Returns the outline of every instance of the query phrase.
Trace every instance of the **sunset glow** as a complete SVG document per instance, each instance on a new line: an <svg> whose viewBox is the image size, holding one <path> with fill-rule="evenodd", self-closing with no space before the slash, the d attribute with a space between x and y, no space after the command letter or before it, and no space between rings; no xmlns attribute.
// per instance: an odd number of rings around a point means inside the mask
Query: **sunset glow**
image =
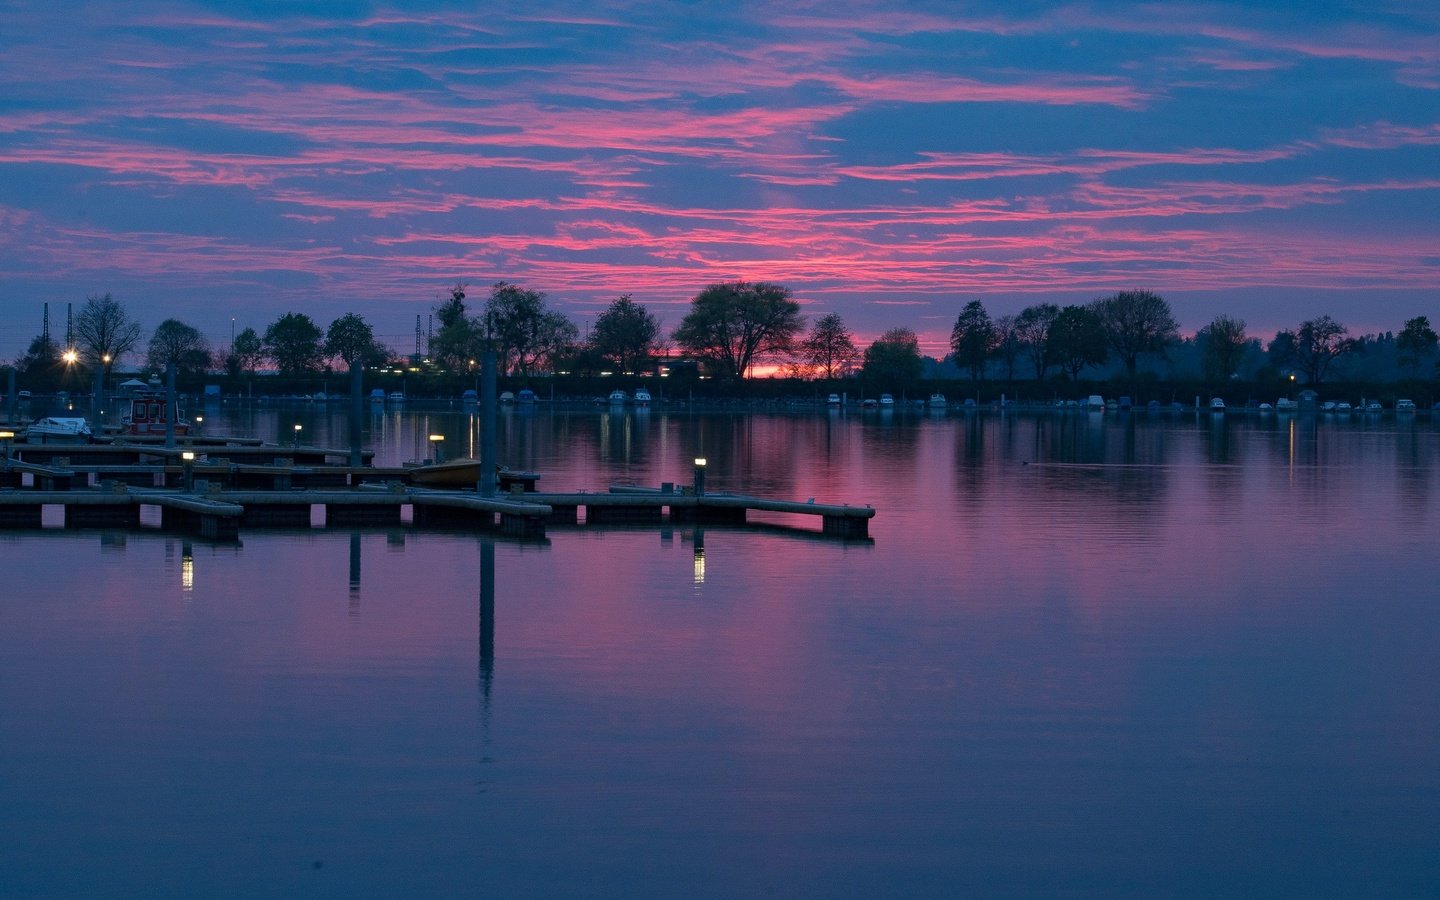
<svg viewBox="0 0 1440 900"><path fill-rule="evenodd" d="M1360 332L1398 328L1407 316L1440 314L1440 15L1419 4L1144 4L981 6L918 2L890 10L863 3L803 4L782 14L769 3L687 7L646 3L466 5L420 14L376 2L299 3L270 8L216 3L50 4L0 0L5 24L0 74L0 359L14 359L40 329L40 309L110 291L148 328L178 314L223 346L235 321L258 330L287 311L303 311L322 324L348 311L364 315L384 342L403 350L449 284L511 281L542 291L583 328L612 299L628 292L673 328L701 287L736 278L786 284L812 315L838 311L865 341L892 327L909 327L938 355L961 305L978 297L998 316L1039 301L1083 302L1116 290L1146 288L1165 295L1187 332L1221 312L1244 318L1258 334L1328 312Z"/></svg>

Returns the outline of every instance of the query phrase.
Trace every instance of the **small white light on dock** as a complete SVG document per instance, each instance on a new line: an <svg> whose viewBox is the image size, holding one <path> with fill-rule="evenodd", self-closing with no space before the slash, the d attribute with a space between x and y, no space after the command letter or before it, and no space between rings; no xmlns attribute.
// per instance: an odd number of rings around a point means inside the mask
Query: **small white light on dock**
<svg viewBox="0 0 1440 900"><path fill-rule="evenodd" d="M694 465L698 467L705 467L707 463L706 458L702 457L696 457L694 460Z"/></svg>
<svg viewBox="0 0 1440 900"><path fill-rule="evenodd" d="M195 459L195 453L192 451L184 451L181 455L182 459L186 462L193 462Z"/></svg>

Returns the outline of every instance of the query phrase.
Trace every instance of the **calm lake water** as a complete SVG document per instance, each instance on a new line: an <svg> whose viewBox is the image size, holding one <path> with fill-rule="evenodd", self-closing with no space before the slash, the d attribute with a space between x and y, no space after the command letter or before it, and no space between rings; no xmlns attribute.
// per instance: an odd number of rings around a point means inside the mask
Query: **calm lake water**
<svg viewBox="0 0 1440 900"><path fill-rule="evenodd" d="M709 488L876 506L869 542L821 539L817 523L775 516L760 527L551 528L545 542L411 529L243 531L239 544L213 544L155 530L0 532L0 887L5 896L1194 896L1434 896L1440 893L1440 572L1436 551L1440 424L1430 418L1171 415L605 412L506 413L499 424L502 462L541 472L545 489L602 489L611 482L689 482L693 457L707 457ZM431 455L434 432L448 455L473 452L479 429L460 407L415 407L373 414L367 440L384 464ZM290 436L345 447L343 410L219 408L206 412L207 431Z"/></svg>

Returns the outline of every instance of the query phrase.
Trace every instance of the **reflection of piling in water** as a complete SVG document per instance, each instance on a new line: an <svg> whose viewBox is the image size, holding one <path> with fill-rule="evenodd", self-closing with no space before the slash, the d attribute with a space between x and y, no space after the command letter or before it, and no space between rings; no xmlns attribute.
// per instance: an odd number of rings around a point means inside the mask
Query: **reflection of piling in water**
<svg viewBox="0 0 1440 900"><path fill-rule="evenodd" d="M481 541L479 628L479 675L483 699L488 705L493 677L494 655L494 643L495 581L494 577L495 559L495 549L492 541Z"/></svg>

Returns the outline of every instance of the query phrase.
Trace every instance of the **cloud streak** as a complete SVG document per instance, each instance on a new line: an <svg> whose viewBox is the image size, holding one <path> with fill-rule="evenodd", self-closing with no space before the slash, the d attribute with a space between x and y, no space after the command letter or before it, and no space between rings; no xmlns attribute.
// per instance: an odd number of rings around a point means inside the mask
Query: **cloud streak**
<svg viewBox="0 0 1440 900"><path fill-rule="evenodd" d="M379 4L350 19L301 3L278 15L225 13L187 2L91 7L77 17L38 4L0 1L11 40L0 74L0 312L109 290L133 303L147 323L176 306L212 332L238 310L257 327L304 305L359 313L396 332L452 281L524 281L582 316L623 292L657 305L674 325L687 299L711 280L742 277L785 281L813 306L842 312L863 336L902 324L926 332L978 295L1001 314L1043 298L1067 303L1138 284L1169 294L1209 296L1216 309L1266 323L1266 293L1278 289L1347 292L1336 312L1377 318L1373 297L1396 297L1393 319L1437 298L1435 202L1440 184L1440 37L1434 17L1353 10L1326 18L1277 4L1240 18L1215 5L1037 6L1029 14L918 3L896 11L842 3L772 15L760 5L706 8L680 20L644 4L546 4L522 14L453 12L418 15ZM22 351L33 329L11 315L0 328L0 359Z"/></svg>

